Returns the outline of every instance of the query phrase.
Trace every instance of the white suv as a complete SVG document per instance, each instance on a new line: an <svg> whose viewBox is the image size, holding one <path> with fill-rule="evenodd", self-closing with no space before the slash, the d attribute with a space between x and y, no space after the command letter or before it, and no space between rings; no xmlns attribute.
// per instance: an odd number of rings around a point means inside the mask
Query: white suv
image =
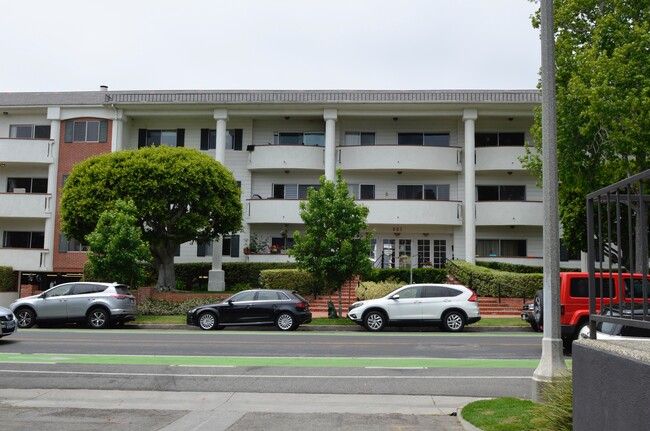
<svg viewBox="0 0 650 431"><path fill-rule="evenodd" d="M127 321L134 320L137 314L136 300L126 285L115 283L85 282L81 281L57 285L38 295L21 298L13 302L10 307L17 319L18 327L27 329L37 323L54 322L86 322L92 328L98 329L107 327L111 324L121 324Z"/></svg>
<svg viewBox="0 0 650 431"><path fill-rule="evenodd" d="M414 284L401 287L381 298L352 303L348 311L348 318L370 331L380 331L386 326L416 326L436 324L444 330L454 332L462 331L465 325L477 322L481 319L476 293L466 287L459 285L437 284Z"/></svg>

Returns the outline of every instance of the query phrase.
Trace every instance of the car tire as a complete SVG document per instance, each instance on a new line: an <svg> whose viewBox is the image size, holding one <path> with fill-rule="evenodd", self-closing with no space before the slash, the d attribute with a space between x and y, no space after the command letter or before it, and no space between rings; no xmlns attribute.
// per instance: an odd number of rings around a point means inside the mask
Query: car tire
<svg viewBox="0 0 650 431"><path fill-rule="evenodd" d="M530 321L529 323L533 331L538 332L542 331L541 330L541 329L534 321Z"/></svg>
<svg viewBox="0 0 650 431"><path fill-rule="evenodd" d="M200 314L197 321L200 329L205 330L209 330L220 329L218 325L217 317L214 312L209 311L205 311Z"/></svg>
<svg viewBox="0 0 650 431"><path fill-rule="evenodd" d="M295 318L292 314L287 312L283 312L278 315L275 322L276 326L279 330L285 331L289 331L293 330L297 328L297 326Z"/></svg>
<svg viewBox="0 0 650 431"><path fill-rule="evenodd" d="M386 318L385 314L379 311L369 311L363 318L364 327L369 331L373 332L377 332L382 330L386 326L386 322L387 318Z"/></svg>
<svg viewBox="0 0 650 431"><path fill-rule="evenodd" d="M103 329L109 326L110 322L110 314L105 309L101 308L94 308L89 311L87 319L88 326L94 329Z"/></svg>
<svg viewBox="0 0 650 431"><path fill-rule="evenodd" d="M538 331L543 325L543 290L537 290L534 297L533 304L533 322L530 324L534 323L537 327Z"/></svg>
<svg viewBox="0 0 650 431"><path fill-rule="evenodd" d="M17 320L17 326L20 328L30 328L35 325L36 319L36 315L34 311L28 308L22 308L14 312Z"/></svg>
<svg viewBox="0 0 650 431"><path fill-rule="evenodd" d="M455 311L450 311L444 315L442 322L442 326L444 331L451 332L460 332L464 329L465 323L465 316L461 312Z"/></svg>

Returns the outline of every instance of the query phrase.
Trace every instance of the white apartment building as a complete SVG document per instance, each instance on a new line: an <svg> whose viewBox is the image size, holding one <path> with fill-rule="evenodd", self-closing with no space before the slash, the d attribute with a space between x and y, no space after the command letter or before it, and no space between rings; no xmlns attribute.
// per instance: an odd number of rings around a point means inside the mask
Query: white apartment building
<svg viewBox="0 0 650 431"><path fill-rule="evenodd" d="M322 174L332 180L340 167L352 194L369 209L368 224L375 237L373 257L379 266L441 266L445 259L494 260L542 266L542 191L519 161L532 137L533 109L541 103L538 90L500 91L112 91L102 86L99 91L58 93L0 93L0 265L10 266L25 275L39 275L43 283L79 275L86 257L83 244L60 233L58 216L61 187L74 164L95 154L154 145L185 146L209 154L229 168L240 185L244 211L243 230L221 240L220 247L223 262L287 261L283 250L291 246L293 232L303 228L298 208L309 187L317 185ZM177 262L212 262L212 245L185 243L179 248ZM268 245L257 253L247 253L252 240Z"/></svg>

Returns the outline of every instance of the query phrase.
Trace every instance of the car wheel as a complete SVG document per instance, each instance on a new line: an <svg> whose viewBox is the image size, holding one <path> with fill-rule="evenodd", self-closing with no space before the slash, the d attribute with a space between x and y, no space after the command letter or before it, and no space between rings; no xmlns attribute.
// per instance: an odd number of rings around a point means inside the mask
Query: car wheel
<svg viewBox="0 0 650 431"><path fill-rule="evenodd" d="M294 316L290 313L284 312L279 315L276 319L276 324L277 328L283 331L287 331L296 329L297 325Z"/></svg>
<svg viewBox="0 0 650 431"><path fill-rule="evenodd" d="M578 325L576 329L576 334L577 334L576 338L581 339L589 339L590 337L590 333L589 320L587 320Z"/></svg>
<svg viewBox="0 0 650 431"><path fill-rule="evenodd" d="M533 304L533 316L534 322L537 326L538 330L543 326L543 290L538 290L535 294Z"/></svg>
<svg viewBox="0 0 650 431"><path fill-rule="evenodd" d="M35 323L35 315L34 311L28 308L23 308L18 310L15 314L17 320L17 324L19 328L31 328Z"/></svg>
<svg viewBox="0 0 650 431"><path fill-rule="evenodd" d="M91 328L96 329L102 329L107 327L110 323L110 317L109 313L105 310L101 308L95 308L90 311L88 315L88 324Z"/></svg>
<svg viewBox="0 0 650 431"><path fill-rule="evenodd" d="M465 318L463 314L459 312L455 311L451 311L444 315L443 322L442 322L444 330L450 332L458 332L462 331L465 325Z"/></svg>
<svg viewBox="0 0 650 431"><path fill-rule="evenodd" d="M217 320L216 316L213 312L207 311L200 314L198 318L198 326L203 330L209 330L218 329Z"/></svg>
<svg viewBox="0 0 650 431"><path fill-rule="evenodd" d="M542 329L533 321L530 321L529 323L533 331L538 332Z"/></svg>
<svg viewBox="0 0 650 431"><path fill-rule="evenodd" d="M381 331L385 327L386 323L386 316L382 312L376 311L371 311L364 316L364 324L365 328L369 331L374 331L372 332Z"/></svg>

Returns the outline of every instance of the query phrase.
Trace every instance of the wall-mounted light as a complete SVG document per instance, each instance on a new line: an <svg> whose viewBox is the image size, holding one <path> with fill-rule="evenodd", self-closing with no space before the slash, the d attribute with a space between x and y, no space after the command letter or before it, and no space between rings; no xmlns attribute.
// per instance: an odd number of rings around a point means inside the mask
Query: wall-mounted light
<svg viewBox="0 0 650 431"><path fill-rule="evenodd" d="M430 235L428 234L430 233L426 232L422 234L424 237L428 237Z"/></svg>
<svg viewBox="0 0 650 431"><path fill-rule="evenodd" d="M292 117L288 116L283 117L286 119L284 120L288 120Z"/></svg>
<svg viewBox="0 0 650 431"><path fill-rule="evenodd" d="M403 171L397 171L397 173L398 175L402 175Z"/></svg>
<svg viewBox="0 0 650 431"><path fill-rule="evenodd" d="M397 121L400 119L397 117L393 117L393 121Z"/></svg>
<svg viewBox="0 0 650 431"><path fill-rule="evenodd" d="M284 172L285 174L289 174L290 172L290 170L285 170Z"/></svg>
<svg viewBox="0 0 650 431"><path fill-rule="evenodd" d="M514 173L511 171L507 171L507 175L511 175Z"/></svg>

